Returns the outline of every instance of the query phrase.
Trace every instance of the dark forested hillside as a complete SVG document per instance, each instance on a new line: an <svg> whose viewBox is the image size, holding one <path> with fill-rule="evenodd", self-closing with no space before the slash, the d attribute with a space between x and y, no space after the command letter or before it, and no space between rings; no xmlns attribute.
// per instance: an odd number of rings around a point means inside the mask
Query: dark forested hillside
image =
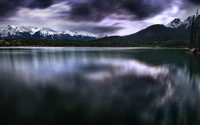
<svg viewBox="0 0 200 125"><path fill-rule="evenodd" d="M165 41L161 42L153 41L146 41L140 42L142 41L136 41L128 40L120 41L119 39L115 39L118 41L84 41L86 42L81 41L63 40L44 40L26 39L8 39L4 40L0 40L0 46L74 46L91 47L158 47L156 46L165 47L188 47L190 42L181 40L171 41Z"/></svg>
<svg viewBox="0 0 200 125"><path fill-rule="evenodd" d="M152 41L150 42L155 41L161 42L163 41L167 41L184 40L189 40L190 28L181 27L177 28L170 28L163 25L153 25L149 27L138 32L137 33L126 36L121 37L117 36L114 36L103 38L96 41Z"/></svg>

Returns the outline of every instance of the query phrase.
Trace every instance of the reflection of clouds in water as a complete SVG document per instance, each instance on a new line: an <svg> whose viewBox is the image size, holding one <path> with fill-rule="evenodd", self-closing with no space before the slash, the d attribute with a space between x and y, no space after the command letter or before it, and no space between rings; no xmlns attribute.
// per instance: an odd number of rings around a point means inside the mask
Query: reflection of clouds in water
<svg viewBox="0 0 200 125"><path fill-rule="evenodd" d="M86 75L87 78L97 80L101 80L105 78L107 79L110 78L112 79L113 78L125 75L129 75L132 74L132 76L142 77L143 76L149 76L155 79L156 79L160 76L166 76L169 72L167 68L161 67L154 67L148 66L142 63L135 60L130 60L126 59L122 60L118 59L105 59L101 61L96 61L95 63L91 64L89 62L88 66L89 64L88 69L90 66L97 67L101 67L99 70L95 70L94 68L94 71L87 74ZM106 69L102 67L100 66L102 66L106 67Z"/></svg>
<svg viewBox="0 0 200 125"><path fill-rule="evenodd" d="M6 109L5 112L10 111L9 108L13 106L15 107L12 112L17 111L15 113L21 116L25 116L29 118L36 117L37 112L41 113L40 118L47 119L48 123L52 118L57 118L56 115L63 114L65 119L68 117L75 117L70 115L79 111L79 116L76 116L76 121L90 123L91 120L94 120L94 124L99 122L100 119L108 119L112 124L116 123L123 124L126 120L139 125L143 123L144 125L155 124L159 125L168 124L177 125L181 123L188 125L193 125L188 121L192 120L192 121L196 120L194 116L198 111L198 94L191 88L189 76L180 69L164 66L152 67L135 60L118 58L115 55L111 56L100 52L96 53L90 52L92 53L69 51L65 52L56 50L49 52L49 49L40 51L34 50L23 53L8 54L10 53L0 55L0 100L5 103L0 103L0 109ZM187 118L187 122L183 120Z"/></svg>
<svg viewBox="0 0 200 125"><path fill-rule="evenodd" d="M164 75L162 76L167 75L168 71L166 68L158 67L151 67L134 60L122 59L124 60L112 58L114 59L111 59L103 55L100 55L96 57L96 55L92 57L89 56L85 53L81 53L81 55L77 55L77 54L73 52L68 55L65 55L57 53L46 54L42 55L32 51L31 55L30 55L23 57L23 56L19 58L19 56L8 56L6 57L0 62L2 67L7 68L9 68L23 75L23 78L25 78L31 81L44 79L46 80L57 79L55 78L57 74L76 75L76 74L83 75L83 77L88 78L99 80L103 79L107 79L109 78L111 79L120 76L131 74L134 76L150 76L154 78L155 80L160 74ZM93 70L91 71L87 71L87 68L93 68Z"/></svg>

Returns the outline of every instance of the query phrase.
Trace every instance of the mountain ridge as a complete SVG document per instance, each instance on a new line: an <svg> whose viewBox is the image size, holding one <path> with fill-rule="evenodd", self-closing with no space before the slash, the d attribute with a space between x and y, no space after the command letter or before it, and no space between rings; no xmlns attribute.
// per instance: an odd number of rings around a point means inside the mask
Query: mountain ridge
<svg viewBox="0 0 200 125"><path fill-rule="evenodd" d="M184 40L189 40L190 36L190 28L192 24L192 20L195 15L193 15L186 18L186 19L182 21L178 18L176 18L166 25L162 24L155 24L148 27L137 32L136 33L124 36L115 36L105 37L98 40L96 41L137 41L156 41L154 42L167 41ZM197 18L200 23L200 15L198 15Z"/></svg>
<svg viewBox="0 0 200 125"><path fill-rule="evenodd" d="M156 24L152 25L133 34L124 36L101 36L91 33L84 31L80 31L80 30L72 32L72 31L67 30L59 32L51 29L49 28L40 28L34 27L28 26L30 27L9 25L2 27L0 27L0 38L4 39L9 38L29 38L43 40L69 40L90 41L162 41L183 40L189 40L190 35L190 29L192 22L193 19L195 15L192 15L183 20L176 18L170 22L166 25L162 24ZM198 15L197 18L200 23L200 15Z"/></svg>
<svg viewBox="0 0 200 125"><path fill-rule="evenodd" d="M73 32L68 30L59 32L60 31L56 31L49 28L41 28L29 26L21 26L8 25L0 27L0 37L1 39L14 38L30 38L35 39L52 40L73 40L88 41L97 39L101 38L101 37L95 34L84 31L75 31Z"/></svg>

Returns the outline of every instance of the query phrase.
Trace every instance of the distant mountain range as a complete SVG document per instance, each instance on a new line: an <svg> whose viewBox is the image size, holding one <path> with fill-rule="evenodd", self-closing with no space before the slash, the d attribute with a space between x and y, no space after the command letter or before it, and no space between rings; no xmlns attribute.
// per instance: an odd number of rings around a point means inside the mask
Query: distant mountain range
<svg viewBox="0 0 200 125"><path fill-rule="evenodd" d="M189 16L189 17L182 21L178 18L176 18L172 21L169 24L165 25L158 24L147 27L147 28L140 31L136 33L130 35L119 37L121 36L117 36L105 37L97 41L165 41L182 40L189 40L190 35L190 31L192 22L192 20L194 16ZM200 21L200 15L196 18Z"/></svg>
<svg viewBox="0 0 200 125"><path fill-rule="evenodd" d="M30 38L35 39L52 40L75 40L86 41L95 40L100 38L102 37L95 34L84 31L78 31L72 32L68 30L61 32L55 31L49 28L44 28L30 27L32 26L27 27L23 26L18 26L9 25L1 27L0 28L0 37L1 39L12 38Z"/></svg>
<svg viewBox="0 0 200 125"><path fill-rule="evenodd" d="M84 31L78 31L72 32L68 30L61 32L55 31L49 28L41 28L33 27L29 26L29 27L22 26L16 27L18 26L9 25L2 27L0 27L0 37L1 39L10 38L27 38L47 40L69 40L90 41L140 41L163 41L184 40L189 40L190 34L190 30L192 22L192 20L194 16L189 16L189 17L182 21L178 18L176 18L172 21L169 24L165 25L158 24L150 26L136 33L130 35L124 36L108 36L110 37L101 36L91 33ZM196 18L200 21L200 15Z"/></svg>

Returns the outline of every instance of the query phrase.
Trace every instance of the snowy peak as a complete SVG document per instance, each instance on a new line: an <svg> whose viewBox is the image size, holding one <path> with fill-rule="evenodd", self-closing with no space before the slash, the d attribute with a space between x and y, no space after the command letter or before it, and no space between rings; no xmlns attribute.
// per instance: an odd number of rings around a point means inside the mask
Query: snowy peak
<svg viewBox="0 0 200 125"><path fill-rule="evenodd" d="M99 36L89 32L78 30L74 32L76 36L86 36L86 37L90 36L98 38Z"/></svg>
<svg viewBox="0 0 200 125"><path fill-rule="evenodd" d="M187 29L192 23L192 21L195 16L194 14L193 16L189 16L188 18L183 21L183 23Z"/></svg>
<svg viewBox="0 0 200 125"><path fill-rule="evenodd" d="M68 30L67 30L63 32L63 34L67 34L71 36L74 36L74 33Z"/></svg>
<svg viewBox="0 0 200 125"><path fill-rule="evenodd" d="M179 18L175 18L173 21L166 25L168 26L165 27L173 28L177 28L183 24L183 23Z"/></svg>
<svg viewBox="0 0 200 125"><path fill-rule="evenodd" d="M193 16L190 16L183 21L183 22L178 18L176 18L171 22L167 25L165 26L171 28L175 28L184 27L185 29L189 28L192 24L192 22L195 17L195 15L191 15ZM197 18L198 21L200 21L200 14Z"/></svg>
<svg viewBox="0 0 200 125"><path fill-rule="evenodd" d="M40 34L45 36L50 35L58 35L60 33L49 28L43 28L37 32L41 33Z"/></svg>
<svg viewBox="0 0 200 125"><path fill-rule="evenodd" d="M61 32L53 30L49 28L40 28L28 26L29 27L24 26L20 26L8 25L6 26L0 27L0 38L28 38L39 39L56 40L80 40L85 41L94 40L100 38L98 35L84 31L77 31L73 32L68 30Z"/></svg>
<svg viewBox="0 0 200 125"><path fill-rule="evenodd" d="M71 36L76 36L89 37L100 38L100 36L86 31L77 30L77 31L72 32L68 30L67 30L63 32L63 34L67 34Z"/></svg>
<svg viewBox="0 0 200 125"><path fill-rule="evenodd" d="M31 34L35 34L37 32L41 30L41 28L29 26L29 27L26 28L30 29L31 33Z"/></svg>
<svg viewBox="0 0 200 125"><path fill-rule="evenodd" d="M6 26L0 27L0 37L14 36L23 34L24 33L31 33L32 32L31 29L28 28L23 26L17 27L12 25L8 25Z"/></svg>

